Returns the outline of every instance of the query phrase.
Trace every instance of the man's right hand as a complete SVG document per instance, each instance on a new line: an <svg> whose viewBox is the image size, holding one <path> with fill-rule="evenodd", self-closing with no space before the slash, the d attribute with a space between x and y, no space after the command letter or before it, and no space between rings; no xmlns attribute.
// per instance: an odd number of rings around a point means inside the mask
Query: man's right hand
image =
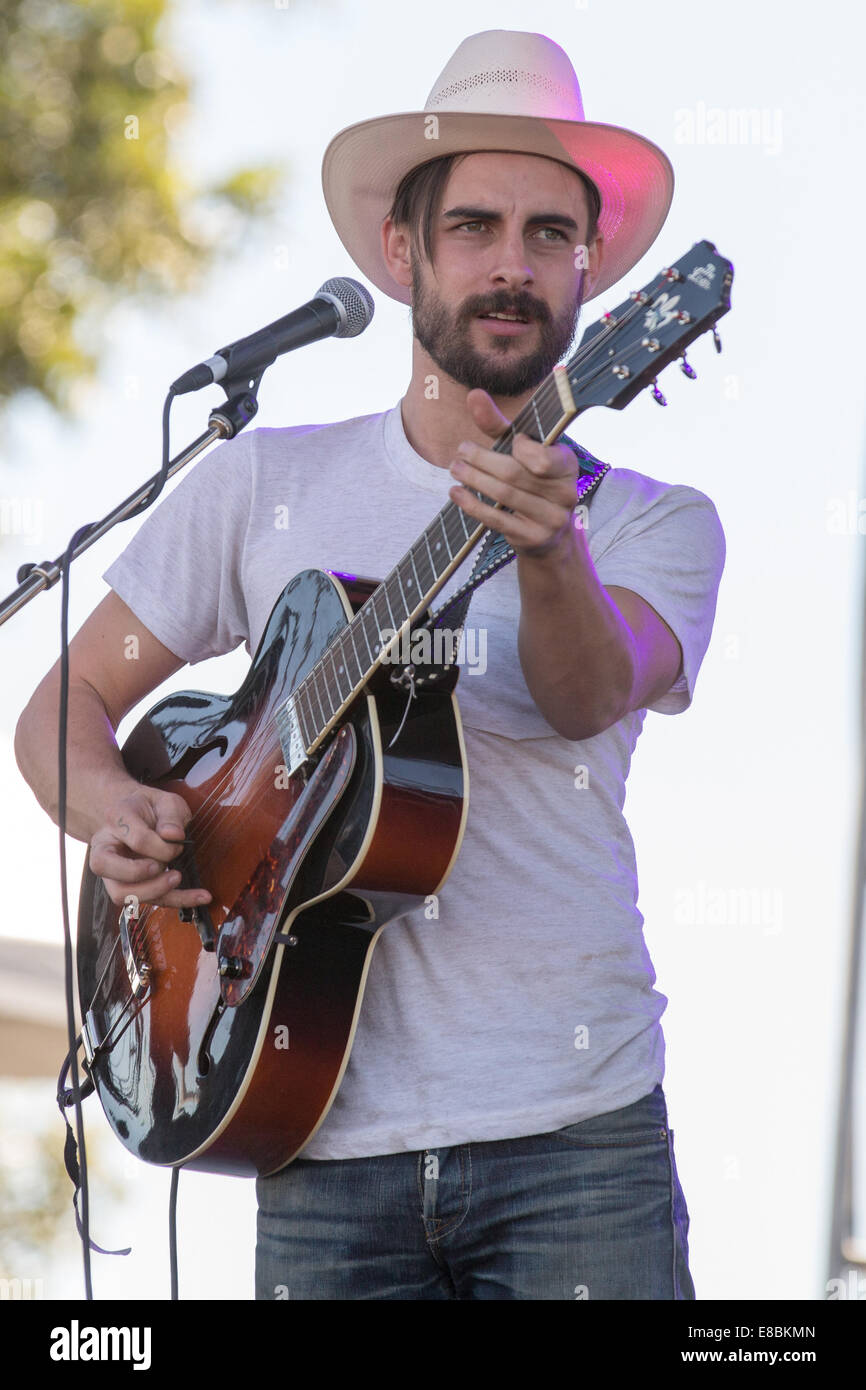
<svg viewBox="0 0 866 1390"><path fill-rule="evenodd" d="M180 889L181 874L169 866L183 851L186 829L193 813L182 796L137 784L129 791L114 798L107 808L104 822L93 835L90 844L89 864L93 873L102 878L112 903L120 907L131 894L141 902L168 907L191 907L211 902L211 894L202 888Z"/></svg>

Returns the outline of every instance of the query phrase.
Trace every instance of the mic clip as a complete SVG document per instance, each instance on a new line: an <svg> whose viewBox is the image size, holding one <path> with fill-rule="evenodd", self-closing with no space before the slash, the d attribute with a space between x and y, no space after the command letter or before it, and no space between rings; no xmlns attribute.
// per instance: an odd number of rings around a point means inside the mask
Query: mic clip
<svg viewBox="0 0 866 1390"><path fill-rule="evenodd" d="M224 439L231 439L244 428L257 413L259 407L257 395L264 371L263 367L255 377L240 375L223 379L218 383L225 393L227 398L224 404L213 409L209 416L209 424L213 427L219 428Z"/></svg>

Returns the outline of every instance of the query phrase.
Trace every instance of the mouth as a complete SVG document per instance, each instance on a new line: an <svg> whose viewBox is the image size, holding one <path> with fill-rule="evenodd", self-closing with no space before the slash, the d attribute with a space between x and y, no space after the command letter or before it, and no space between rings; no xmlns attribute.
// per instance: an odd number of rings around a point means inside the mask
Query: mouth
<svg viewBox="0 0 866 1390"><path fill-rule="evenodd" d="M512 335L523 333L532 327L532 321L521 314L496 311L492 311L478 316L478 320L491 332Z"/></svg>

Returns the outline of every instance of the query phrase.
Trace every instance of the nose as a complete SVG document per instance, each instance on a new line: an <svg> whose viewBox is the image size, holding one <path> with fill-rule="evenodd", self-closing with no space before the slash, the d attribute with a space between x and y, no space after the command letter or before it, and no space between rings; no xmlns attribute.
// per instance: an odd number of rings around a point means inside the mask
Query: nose
<svg viewBox="0 0 866 1390"><path fill-rule="evenodd" d="M534 283L534 276L528 261L526 248L521 228L515 223L511 224L505 223L500 229L500 234L495 240L489 276L491 284L499 288L515 290L524 288Z"/></svg>

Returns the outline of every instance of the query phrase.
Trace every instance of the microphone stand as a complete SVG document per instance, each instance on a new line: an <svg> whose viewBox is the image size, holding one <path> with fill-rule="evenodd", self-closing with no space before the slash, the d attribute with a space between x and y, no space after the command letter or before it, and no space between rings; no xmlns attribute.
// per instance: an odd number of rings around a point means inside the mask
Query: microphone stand
<svg viewBox="0 0 866 1390"><path fill-rule="evenodd" d="M90 1240L88 1181L81 1102L93 1087L79 1080L77 1054L80 1038L76 1039L73 994L73 948L69 921L65 847L66 833L66 726L68 703L68 622L69 564L117 524L147 509L162 492L165 482L216 440L233 438L258 412L257 393L265 367L256 374L235 375L219 384L227 396L226 403L210 412L208 429L172 460L168 459L169 412L174 393L170 391L163 410L163 449L161 470L99 522L87 524L76 532L65 552L54 561L23 565L18 572L19 587L0 603L0 625L38 594L65 578L61 603L62 631L59 741L60 855L61 900L64 931L68 1050L58 1083L57 1100L68 1131L63 1160L74 1187L73 1205L83 1251L85 1298L93 1298L90 1256L92 1249L104 1254L126 1255L130 1250L105 1251ZM172 1180L171 1222L172 1296L177 1297L176 1254L174 1223L177 1169ZM75 1131L71 1129L65 1110L75 1108ZM71 1068L72 1087L65 1087L66 1068ZM80 1216L78 1205L79 1192L83 1202Z"/></svg>
<svg viewBox="0 0 866 1390"><path fill-rule="evenodd" d="M172 477L207 448L212 442L233 438L258 412L257 394L263 370L254 378L247 376L219 383L227 396L226 403L210 412L208 429L169 462L165 478ZM61 579L64 554L55 560L21 566L16 574L20 584L0 604L0 626L39 593L54 586ZM91 546L117 524L135 514L154 489L153 477L102 519L85 528L70 553L70 563Z"/></svg>

